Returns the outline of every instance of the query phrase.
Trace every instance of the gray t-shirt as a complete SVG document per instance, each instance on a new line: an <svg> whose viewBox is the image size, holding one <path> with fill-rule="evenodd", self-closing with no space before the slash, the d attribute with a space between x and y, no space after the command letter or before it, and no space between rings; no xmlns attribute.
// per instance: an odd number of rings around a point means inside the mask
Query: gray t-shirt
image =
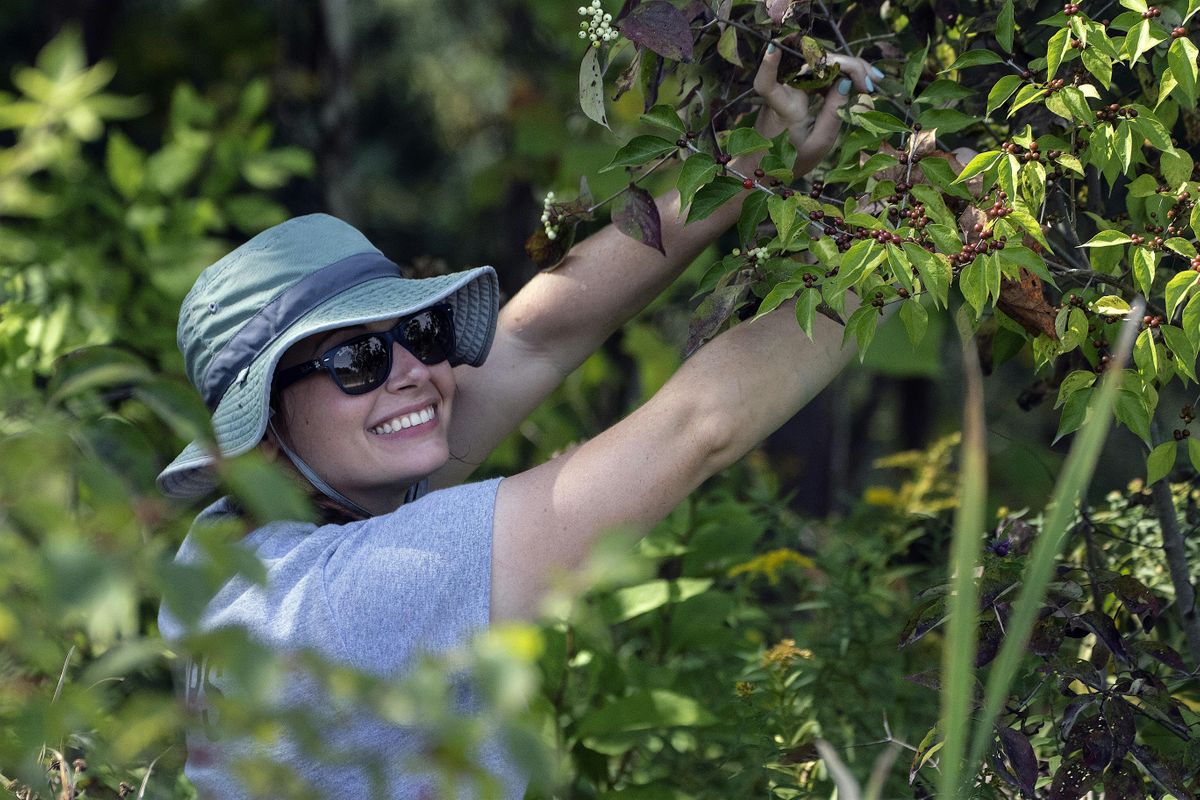
<svg viewBox="0 0 1200 800"><path fill-rule="evenodd" d="M265 586L237 576L221 588L202 614L199 626L205 632L239 625L256 641L279 653L314 651L326 659L382 679L402 677L414 656L456 648L488 625L493 511L499 478L433 492L386 515L344 525L274 522L255 530L242 541L261 561L268 572ZM201 723L189 732L186 773L204 798L231 800L250 796L228 767L233 758L264 758L287 766L327 797L378 797L379 775L373 781L363 767L330 765L305 755L301 743L285 736L268 745L221 738L206 693L239 691L199 656L187 662L183 688L187 704ZM419 728L401 726L379 719L368 710L350 713L331 711L321 736L329 746L383 766L389 800L413 800L437 797L435 785L410 771L421 756L424 739ZM334 709L324 691L298 668L279 689L276 701L279 709ZM479 757L480 763L504 782L504 798L521 798L525 782L492 742ZM197 541L197 529L232 512L224 498L201 513L175 558L178 563L198 564L207 558ZM164 606L159 615L160 630L167 642L179 642L188 631Z"/></svg>

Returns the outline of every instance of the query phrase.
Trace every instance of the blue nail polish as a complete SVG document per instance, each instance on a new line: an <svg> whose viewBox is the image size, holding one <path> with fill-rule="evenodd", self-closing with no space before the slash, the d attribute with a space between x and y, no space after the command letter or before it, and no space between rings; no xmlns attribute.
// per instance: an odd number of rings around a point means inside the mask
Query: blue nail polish
<svg viewBox="0 0 1200 800"><path fill-rule="evenodd" d="M849 78L844 78L839 82L837 87L839 94L846 96L849 94L852 82Z"/></svg>
<svg viewBox="0 0 1200 800"><path fill-rule="evenodd" d="M866 87L868 92L874 92L875 88L874 84L871 78L868 76L865 80Z"/></svg>
<svg viewBox="0 0 1200 800"><path fill-rule="evenodd" d="M766 52L767 55L770 55L774 53L776 49L776 46L774 42L768 44Z"/></svg>
<svg viewBox="0 0 1200 800"><path fill-rule="evenodd" d="M881 79L885 76L883 72L876 67L872 66L870 69L871 74L877 79Z"/></svg>

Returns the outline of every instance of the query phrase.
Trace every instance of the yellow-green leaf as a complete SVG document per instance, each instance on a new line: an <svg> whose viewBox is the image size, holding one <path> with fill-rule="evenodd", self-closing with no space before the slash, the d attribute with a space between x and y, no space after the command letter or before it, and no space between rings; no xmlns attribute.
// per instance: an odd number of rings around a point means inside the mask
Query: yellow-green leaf
<svg viewBox="0 0 1200 800"><path fill-rule="evenodd" d="M1147 459L1147 485L1151 485L1166 477L1174 466L1177 454L1177 443L1173 440L1159 445L1152 450Z"/></svg>

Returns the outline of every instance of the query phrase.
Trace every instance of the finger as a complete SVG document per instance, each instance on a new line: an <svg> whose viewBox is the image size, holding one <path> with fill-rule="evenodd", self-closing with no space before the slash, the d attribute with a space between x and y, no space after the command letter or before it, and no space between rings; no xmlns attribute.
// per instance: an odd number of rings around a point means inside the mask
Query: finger
<svg viewBox="0 0 1200 800"><path fill-rule="evenodd" d="M852 79L854 87L861 92L873 93L877 88L875 80L883 77L883 73L862 59L829 52L826 56L827 61L838 64L841 72Z"/></svg>
<svg viewBox="0 0 1200 800"><path fill-rule="evenodd" d="M798 148L794 171L801 174L806 173L819 164L835 143L841 126L841 121L837 114L838 110L847 104L850 87L850 78L840 78L826 94L823 105L802 146Z"/></svg>
<svg viewBox="0 0 1200 800"><path fill-rule="evenodd" d="M766 53L763 57L754 79L753 88L759 95L765 97L779 87L778 72L782 54L781 49L772 43L768 47Z"/></svg>

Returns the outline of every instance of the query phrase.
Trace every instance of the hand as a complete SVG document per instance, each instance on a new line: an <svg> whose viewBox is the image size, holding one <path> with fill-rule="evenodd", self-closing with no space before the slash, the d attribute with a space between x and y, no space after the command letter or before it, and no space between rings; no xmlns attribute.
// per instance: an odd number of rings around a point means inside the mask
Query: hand
<svg viewBox="0 0 1200 800"><path fill-rule="evenodd" d="M782 52L778 46L770 45L754 79L754 89L766 102L758 117L757 130L770 139L786 129L797 153L794 171L798 175L807 173L821 161L835 143L840 126L837 110L846 104L852 86L861 92L874 92L874 81L883 77L883 73L862 59L830 53L826 57L828 62L839 64L840 76L826 94L823 105L814 120L809 115L809 96L806 91L786 85L777 79Z"/></svg>

